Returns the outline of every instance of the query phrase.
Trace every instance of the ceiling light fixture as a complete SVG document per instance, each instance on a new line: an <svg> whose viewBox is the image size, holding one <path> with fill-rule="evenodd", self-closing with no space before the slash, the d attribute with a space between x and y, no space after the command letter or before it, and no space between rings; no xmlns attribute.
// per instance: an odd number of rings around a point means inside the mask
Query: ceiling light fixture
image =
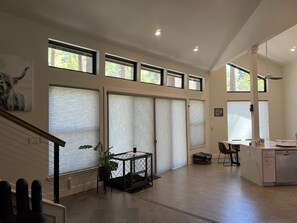
<svg viewBox="0 0 297 223"><path fill-rule="evenodd" d="M276 77L270 74L269 75L268 68L268 54L267 45L267 41L266 43L266 62L265 60L266 66L266 74L264 78L266 79L275 80L279 80L283 78L281 77Z"/></svg>
<svg viewBox="0 0 297 223"><path fill-rule="evenodd" d="M292 52L296 51L296 46L294 46L289 50Z"/></svg>
<svg viewBox="0 0 297 223"><path fill-rule="evenodd" d="M155 33L155 36L160 36L161 34L161 29L157 29Z"/></svg>
<svg viewBox="0 0 297 223"><path fill-rule="evenodd" d="M193 51L196 52L199 50L199 47L197 46L196 45Z"/></svg>

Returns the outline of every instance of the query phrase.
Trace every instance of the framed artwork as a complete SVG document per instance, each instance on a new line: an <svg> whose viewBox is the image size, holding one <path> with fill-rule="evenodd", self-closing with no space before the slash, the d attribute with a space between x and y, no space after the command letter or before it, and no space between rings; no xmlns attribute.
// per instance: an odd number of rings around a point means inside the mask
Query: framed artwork
<svg viewBox="0 0 297 223"><path fill-rule="evenodd" d="M32 67L31 62L27 59L18 56L6 55L0 54L0 108L9 111L32 111Z"/></svg>
<svg viewBox="0 0 297 223"><path fill-rule="evenodd" d="M214 116L218 117L222 117L223 115L223 108L214 108Z"/></svg>

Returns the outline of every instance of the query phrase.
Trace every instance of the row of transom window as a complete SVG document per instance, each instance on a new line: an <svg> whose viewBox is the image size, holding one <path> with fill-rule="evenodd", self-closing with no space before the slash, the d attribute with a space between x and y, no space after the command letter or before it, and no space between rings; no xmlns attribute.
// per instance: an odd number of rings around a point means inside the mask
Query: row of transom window
<svg viewBox="0 0 297 223"><path fill-rule="evenodd" d="M176 88L185 89L185 74L181 72L177 72L172 70L168 70L159 67L141 63L140 66L139 78L137 78L137 62L132 60L108 54L105 54L105 76L133 81L139 81L143 83L153 84L162 86L163 85ZM52 40L49 40L48 49L48 65L52 67L60 68L88 73L92 74L96 74L97 54L95 51ZM192 75L188 75L188 88L192 90L203 91L203 78ZM164 84L164 75L166 75L166 84Z"/></svg>

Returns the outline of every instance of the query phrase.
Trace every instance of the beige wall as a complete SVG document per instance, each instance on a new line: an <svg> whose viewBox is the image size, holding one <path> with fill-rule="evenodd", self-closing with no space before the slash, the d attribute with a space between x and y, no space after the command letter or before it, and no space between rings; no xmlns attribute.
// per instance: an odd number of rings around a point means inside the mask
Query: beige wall
<svg viewBox="0 0 297 223"><path fill-rule="evenodd" d="M284 81L284 98L285 120L285 135L286 139L295 139L295 134L297 131L297 90L296 86L297 80L297 62L286 65L284 68L284 72L285 76Z"/></svg>
<svg viewBox="0 0 297 223"><path fill-rule="evenodd" d="M202 74L198 69L171 61L158 57L136 51L130 50L124 47L109 43L101 40L97 40L90 36L85 36L72 30L68 30L63 27L54 27L50 25L27 20L0 12L0 25L1 29L0 42L0 54L14 55L26 58L32 61L33 85L33 108L31 112L27 112L13 113L17 116L46 131L48 130L48 89L49 85L57 85L99 90L100 94L100 114L105 114L100 116L100 138L107 141L107 115L106 96L108 91L174 98L179 98L187 100L194 99L205 100L206 104L206 145L192 150L188 150L188 161L191 162L191 155L196 152L202 151L209 152L209 144L210 140L208 115L209 99L209 86L208 75ZM205 78L205 88L203 93L189 90L183 90L138 83L110 78L104 77L104 55L106 52L142 62L187 73L200 75ZM49 68L47 64L47 56L48 38L50 38L82 46L99 51L100 59L99 75L90 75L78 72ZM63 196L84 190L95 186L96 171L95 170L71 175L72 183L72 189L68 189L67 184L68 175L61 177L61 195ZM45 188L44 193L49 194L52 183L52 178L48 178L48 171L45 167L36 174L36 167L27 167L30 171L30 177L38 176ZM8 173L12 179L18 177L13 171ZM1 167L0 174L0 178L7 175ZM42 156L47 157L47 149L42 150ZM8 148L13 152L16 148ZM49 161L45 160L43 162L47 163Z"/></svg>
<svg viewBox="0 0 297 223"><path fill-rule="evenodd" d="M224 140L228 140L227 112L227 102L234 100L250 100L251 97L249 93L226 93L226 82L225 67L223 67L210 74L209 82L210 82L210 130L210 139L211 137L210 151L214 154L218 154L218 141ZM268 100L269 106L269 125L270 139L272 140L284 137L284 126L283 97L283 81L274 81L268 80L268 89L267 93L259 93L259 100ZM247 53L231 62L249 70L249 57ZM266 73L265 58L258 56L258 73L262 75ZM270 61L269 64L269 70L273 74L277 74L282 76L282 67L279 66ZM220 107L224 109L224 117L214 117L213 112L214 108L217 108Z"/></svg>

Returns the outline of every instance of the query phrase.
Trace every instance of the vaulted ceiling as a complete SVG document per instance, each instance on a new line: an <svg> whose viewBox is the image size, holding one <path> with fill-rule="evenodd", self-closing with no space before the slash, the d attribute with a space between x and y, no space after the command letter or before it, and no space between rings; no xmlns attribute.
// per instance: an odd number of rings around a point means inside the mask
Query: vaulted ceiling
<svg viewBox="0 0 297 223"><path fill-rule="evenodd" d="M129 48L164 57L198 68L202 71L209 71L225 60L236 56L244 50L248 50L249 44L261 43L267 36L277 34L276 30L268 29L267 35L259 35L254 39L238 44L238 39L246 29L250 29L253 17L258 18L261 11L266 10L267 5L280 0L173 0L89 0L85 1L77 0L2 0L0 10L5 12L14 14L38 21L45 22L71 28L97 38L115 42ZM154 34L157 29L161 29L162 35L157 38ZM287 29L290 21L277 30ZM195 45L199 47L198 53L193 51ZM237 46L231 44L234 39ZM247 37L252 34L246 33Z"/></svg>

